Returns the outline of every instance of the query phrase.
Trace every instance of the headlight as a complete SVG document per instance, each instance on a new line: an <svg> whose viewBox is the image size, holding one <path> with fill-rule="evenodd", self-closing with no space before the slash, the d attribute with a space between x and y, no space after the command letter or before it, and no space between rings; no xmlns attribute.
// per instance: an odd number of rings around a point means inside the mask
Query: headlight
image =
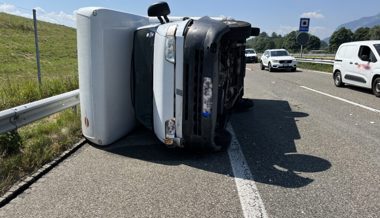
<svg viewBox="0 0 380 218"><path fill-rule="evenodd" d="M165 56L166 60L172 63L175 63L176 50L175 41L175 34L177 27L176 25L173 25L169 27L166 34L165 49Z"/></svg>
<svg viewBox="0 0 380 218"><path fill-rule="evenodd" d="M165 50L165 56L166 60L172 63L175 63L175 37L173 36L168 36L166 37Z"/></svg>
<svg viewBox="0 0 380 218"><path fill-rule="evenodd" d="M208 77L204 77L203 82L203 93L202 91L203 96L202 115L202 116L207 118L211 116L212 102L212 83L212 79Z"/></svg>

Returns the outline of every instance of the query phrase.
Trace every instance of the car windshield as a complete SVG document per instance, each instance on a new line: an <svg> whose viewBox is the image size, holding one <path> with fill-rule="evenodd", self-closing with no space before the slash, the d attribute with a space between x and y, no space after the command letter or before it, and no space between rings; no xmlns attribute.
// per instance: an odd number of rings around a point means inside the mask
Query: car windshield
<svg viewBox="0 0 380 218"><path fill-rule="evenodd" d="M374 44L374 48L375 47L378 54L380 57L380 44Z"/></svg>
<svg viewBox="0 0 380 218"><path fill-rule="evenodd" d="M248 54L255 54L255 51L253 50L245 50L245 53Z"/></svg>
<svg viewBox="0 0 380 218"><path fill-rule="evenodd" d="M281 50L279 51L271 51L271 56L289 56L288 52L286 51Z"/></svg>

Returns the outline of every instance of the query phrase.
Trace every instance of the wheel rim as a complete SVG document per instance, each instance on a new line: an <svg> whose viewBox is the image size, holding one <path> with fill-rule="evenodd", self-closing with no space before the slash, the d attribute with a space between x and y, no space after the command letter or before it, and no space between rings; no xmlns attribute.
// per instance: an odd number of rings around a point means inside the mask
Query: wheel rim
<svg viewBox="0 0 380 218"><path fill-rule="evenodd" d="M340 75L338 75L340 74L336 75L335 80L335 84L337 84L337 86L340 82Z"/></svg>
<svg viewBox="0 0 380 218"><path fill-rule="evenodd" d="M380 93L380 82L379 82L377 83L376 83L375 87L375 91L378 93Z"/></svg>

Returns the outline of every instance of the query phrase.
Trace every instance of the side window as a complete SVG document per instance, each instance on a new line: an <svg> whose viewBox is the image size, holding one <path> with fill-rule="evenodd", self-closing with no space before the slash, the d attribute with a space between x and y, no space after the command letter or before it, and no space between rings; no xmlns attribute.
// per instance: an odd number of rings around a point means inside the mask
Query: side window
<svg viewBox="0 0 380 218"><path fill-rule="evenodd" d="M369 61L374 63L378 61L377 60L373 52L371 51L373 50L371 50L369 58Z"/></svg>
<svg viewBox="0 0 380 218"><path fill-rule="evenodd" d="M359 51L358 56L362 61L371 62L377 62L377 60L374 54L371 50L370 47L366 46L360 46L360 47Z"/></svg>

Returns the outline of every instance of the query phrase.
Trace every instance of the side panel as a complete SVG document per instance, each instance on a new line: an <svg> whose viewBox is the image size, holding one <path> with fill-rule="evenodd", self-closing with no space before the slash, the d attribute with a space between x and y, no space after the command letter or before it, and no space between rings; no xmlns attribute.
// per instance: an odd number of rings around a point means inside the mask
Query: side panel
<svg viewBox="0 0 380 218"><path fill-rule="evenodd" d="M77 30L79 81L81 101L82 130L85 137L96 144L101 145L107 145L117 140L128 133L135 125L134 111L132 106L131 95L130 79L134 31L140 26L148 24L148 18L101 8L82 8L77 13Z"/></svg>

